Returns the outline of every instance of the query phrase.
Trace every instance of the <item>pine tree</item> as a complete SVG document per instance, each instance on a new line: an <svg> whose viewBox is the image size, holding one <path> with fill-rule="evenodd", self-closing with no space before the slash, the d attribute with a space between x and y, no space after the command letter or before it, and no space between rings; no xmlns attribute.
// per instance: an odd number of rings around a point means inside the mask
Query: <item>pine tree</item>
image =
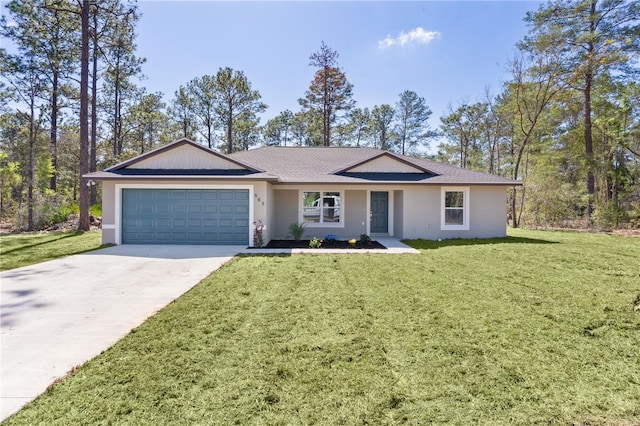
<svg viewBox="0 0 640 426"><path fill-rule="evenodd" d="M337 66L338 53L322 42L320 50L310 55L310 66L318 67L319 69L316 73L308 91L305 93L305 97L298 100L304 111L314 111L322 115L322 144L327 147L331 146L331 133L332 127L336 122L340 111L348 112L354 105L352 98L352 84L347 81L346 74Z"/></svg>

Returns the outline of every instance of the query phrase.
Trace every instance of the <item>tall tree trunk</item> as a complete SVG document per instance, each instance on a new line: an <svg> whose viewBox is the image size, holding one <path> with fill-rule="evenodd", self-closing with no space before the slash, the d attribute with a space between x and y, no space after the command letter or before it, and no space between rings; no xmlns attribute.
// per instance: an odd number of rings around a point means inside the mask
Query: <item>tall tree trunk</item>
<svg viewBox="0 0 640 426"><path fill-rule="evenodd" d="M227 105L229 113L227 120L226 126L227 136L227 154L233 153L233 142L232 138L233 134L232 129L233 131L233 104L230 100Z"/></svg>
<svg viewBox="0 0 640 426"><path fill-rule="evenodd" d="M114 157L118 157L122 152L121 127L121 121L120 123L121 116L120 112L121 106L120 92L121 88L120 75L120 58L118 57L116 62L114 80L114 107L113 116L114 124L113 129Z"/></svg>
<svg viewBox="0 0 640 426"><path fill-rule="evenodd" d="M207 136L208 148L211 149L212 149L212 127L210 118L207 123Z"/></svg>
<svg viewBox="0 0 640 426"><path fill-rule="evenodd" d="M593 211L593 198L595 191L595 179L593 171L593 161L594 163L593 152L592 125L591 118L591 89L592 77L589 72L585 77L584 102L584 132L585 150L587 170L586 184L588 197L587 202L586 218L587 220L587 227L590 227L591 223L591 218Z"/></svg>
<svg viewBox="0 0 640 426"><path fill-rule="evenodd" d="M79 219L78 230L87 231L90 229L89 216L89 199L88 188L83 177L88 171L88 139L89 135L88 120L88 111L89 101L88 96L89 64L89 16L90 0L82 0L81 21L82 34L81 39L81 61L80 96L80 168L79 203L80 215Z"/></svg>
<svg viewBox="0 0 640 426"><path fill-rule="evenodd" d="M97 96L98 64L98 11L94 9L93 16L92 47L91 100L91 123L90 142L89 171L93 172L97 171ZM90 185L90 205L94 205L97 204L97 185Z"/></svg>
<svg viewBox="0 0 640 426"><path fill-rule="evenodd" d="M323 77L323 146L328 147L330 146L329 132L328 125L329 119L328 115L329 113L328 106L329 102L328 97L328 67L325 67Z"/></svg>
<svg viewBox="0 0 640 426"><path fill-rule="evenodd" d="M513 175L513 179L517 180L519 176L519 170L524 150L528 143L529 135L527 135L524 140L522 144L518 148L517 155L514 167ZM516 206L516 195L517 193L515 185L512 190L511 201L511 207L512 227L516 228L519 227L519 217Z"/></svg>
<svg viewBox="0 0 640 426"><path fill-rule="evenodd" d="M34 180L35 158L36 131L35 128L35 92L32 92L30 102L30 115L29 138L29 159L28 157L29 164L27 176L28 186L27 212L28 216L28 231L34 231L34 219L33 215L34 205L33 198Z"/></svg>
<svg viewBox="0 0 640 426"><path fill-rule="evenodd" d="M57 191L57 181L58 169L57 152L58 114L59 76L59 72L55 70L52 77L51 112L51 120L50 143L52 161L53 171L50 181L50 189Z"/></svg>
<svg viewBox="0 0 640 426"><path fill-rule="evenodd" d="M587 227L591 227L591 219L593 211L593 198L595 191L595 179L593 169L594 167L591 110L591 96L593 73L594 66L593 61L594 49L593 36L595 35L597 14L596 16L596 0L592 0L590 7L589 40L587 50L587 69L585 73L585 84L583 93L584 97L584 132L585 150L587 170L586 184L588 196L586 214Z"/></svg>

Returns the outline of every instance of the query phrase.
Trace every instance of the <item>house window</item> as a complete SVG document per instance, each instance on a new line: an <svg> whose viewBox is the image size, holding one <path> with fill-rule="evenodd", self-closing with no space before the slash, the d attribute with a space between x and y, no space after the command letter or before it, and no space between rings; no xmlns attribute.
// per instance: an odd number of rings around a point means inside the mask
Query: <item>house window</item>
<svg viewBox="0 0 640 426"><path fill-rule="evenodd" d="M452 187L450 188L442 188L442 206L441 229L446 230L469 230L469 187Z"/></svg>
<svg viewBox="0 0 640 426"><path fill-rule="evenodd" d="M341 192L335 191L302 191L302 222L306 224L338 225L342 223L342 208L341 204L342 196Z"/></svg>

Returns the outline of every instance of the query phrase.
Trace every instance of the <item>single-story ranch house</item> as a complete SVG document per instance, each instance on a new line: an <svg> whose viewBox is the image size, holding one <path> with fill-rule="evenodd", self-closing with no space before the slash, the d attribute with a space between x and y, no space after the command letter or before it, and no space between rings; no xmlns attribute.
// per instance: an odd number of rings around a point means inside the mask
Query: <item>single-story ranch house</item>
<svg viewBox="0 0 640 426"><path fill-rule="evenodd" d="M361 234L409 239L486 238L506 236L506 189L520 182L501 177L371 148L345 147L266 147L224 155L189 140L182 139L99 172L87 174L84 178L102 182L102 242L117 244L184 244L253 245L253 228L259 223L264 225L264 241L287 238L290 224L305 224L305 236L322 238L329 233L341 239L359 238Z"/></svg>

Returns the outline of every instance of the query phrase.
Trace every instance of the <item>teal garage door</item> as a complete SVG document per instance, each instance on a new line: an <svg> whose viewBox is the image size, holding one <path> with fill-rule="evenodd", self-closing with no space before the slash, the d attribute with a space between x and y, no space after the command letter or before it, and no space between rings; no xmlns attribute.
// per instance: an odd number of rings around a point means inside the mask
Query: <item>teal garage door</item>
<svg viewBox="0 0 640 426"><path fill-rule="evenodd" d="M233 189L123 189L122 196L122 244L190 244L213 245L249 245L249 191Z"/></svg>

